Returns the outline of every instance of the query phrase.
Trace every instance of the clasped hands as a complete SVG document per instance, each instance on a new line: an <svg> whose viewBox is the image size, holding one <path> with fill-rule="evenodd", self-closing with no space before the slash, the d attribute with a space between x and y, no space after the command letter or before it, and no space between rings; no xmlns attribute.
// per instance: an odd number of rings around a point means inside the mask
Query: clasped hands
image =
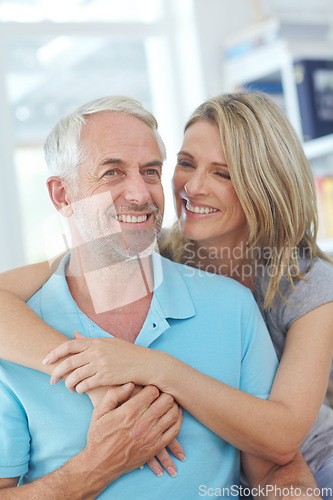
<svg viewBox="0 0 333 500"><path fill-rule="evenodd" d="M42 363L50 365L58 363L52 373L50 383L55 384L61 380L65 381L66 387L72 392L87 393L95 406L99 404L110 386L120 386L132 381L136 386L129 395L129 399L135 397L142 387L137 386L151 386L156 384L155 377L160 365L159 352L132 344L121 339L110 337L87 338L75 332L74 339L63 343L48 354ZM156 456L147 461L149 467L159 478L163 473L160 463L173 478L177 475L176 467L167 450L163 448ZM185 461L184 451L175 437L167 445L172 454L180 460ZM170 395L163 393L155 400L155 406L165 405L165 399L169 398L169 405L178 406ZM167 404L165 413L170 410ZM180 410L178 419L182 419Z"/></svg>

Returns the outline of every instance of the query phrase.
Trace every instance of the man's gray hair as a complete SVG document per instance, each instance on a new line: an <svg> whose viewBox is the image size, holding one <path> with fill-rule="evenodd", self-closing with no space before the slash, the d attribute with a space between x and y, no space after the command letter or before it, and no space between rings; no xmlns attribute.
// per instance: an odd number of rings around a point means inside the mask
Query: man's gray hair
<svg viewBox="0 0 333 500"><path fill-rule="evenodd" d="M74 111L58 121L48 136L46 140L44 148L46 163L47 163L50 175L58 176L62 178L75 179L80 163L86 158L86 153L80 143L80 138L82 125L86 123L85 117L100 112L118 112L137 117L150 127L157 141L163 161L166 157L166 153L165 146L158 131L158 125L154 116L149 112L136 100L122 96L111 96L97 99L79 107Z"/></svg>

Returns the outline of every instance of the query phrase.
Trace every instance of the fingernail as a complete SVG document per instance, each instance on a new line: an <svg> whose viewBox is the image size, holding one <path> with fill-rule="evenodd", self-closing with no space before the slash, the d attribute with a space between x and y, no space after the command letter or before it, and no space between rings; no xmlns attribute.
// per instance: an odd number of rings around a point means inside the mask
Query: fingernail
<svg viewBox="0 0 333 500"><path fill-rule="evenodd" d="M177 458L181 461L185 461L186 459L185 455L183 453L179 453L177 456Z"/></svg>
<svg viewBox="0 0 333 500"><path fill-rule="evenodd" d="M138 468L141 470L144 468L144 465L143 465Z"/></svg>
<svg viewBox="0 0 333 500"><path fill-rule="evenodd" d="M51 385L55 384L55 382L53 378L50 379L50 383Z"/></svg>
<svg viewBox="0 0 333 500"><path fill-rule="evenodd" d="M177 475L177 474L176 470L172 467L171 466L167 468L167 471L171 477L175 478Z"/></svg>
<svg viewBox="0 0 333 500"><path fill-rule="evenodd" d="M44 365L49 364L50 360L49 356L48 358L47 356L42 362Z"/></svg>
<svg viewBox="0 0 333 500"><path fill-rule="evenodd" d="M161 469L160 468L156 466L156 467L153 468L153 472L159 477L162 477L163 475L163 473Z"/></svg>

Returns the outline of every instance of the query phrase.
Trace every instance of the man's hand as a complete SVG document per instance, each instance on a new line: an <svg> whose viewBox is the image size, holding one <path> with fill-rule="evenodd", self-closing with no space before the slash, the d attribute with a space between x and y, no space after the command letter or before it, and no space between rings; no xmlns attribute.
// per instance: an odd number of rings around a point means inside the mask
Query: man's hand
<svg viewBox="0 0 333 500"><path fill-rule="evenodd" d="M115 369L114 363L109 362L108 358L108 354L113 344L107 341L116 339L107 339L101 338L102 342L89 342L95 339L88 339L75 331L75 337L76 341L69 341L66 345L65 350L74 348L73 344L77 345L79 349L83 349L82 353L86 360L91 355L91 359L87 367L95 372L95 376L91 379L92 383L90 389L87 385L86 393L90 398L95 407L101 402L110 386L97 384L107 383L107 376L111 366ZM168 451L164 448L158 455L146 463L154 474L160 477L163 475L163 467L174 478L177 474L177 468ZM62 375L61 379L65 381L66 386L70 391L74 391L76 387L73 383L77 376L79 377L84 367L74 370L70 370ZM185 461L185 454L183 449L178 441L175 438L168 446L169 450L179 461ZM63 360L63 347L51 353L50 360L52 362L60 355ZM141 353L140 349L153 355L154 351L134 346L134 353ZM121 347L125 347L133 350L133 346L129 342L121 341ZM132 397L143 388L137 385L129 397ZM101 363L101 368L107 369L103 376L100 380L99 375L103 375L103 370L99 371L97 360ZM66 369L66 365L63 361L59 366L58 370ZM74 362L73 369L75 365L74 360L67 359L67 364ZM56 372L52 381L58 381ZM121 353L117 352L117 359L121 358ZM84 389L84 385L81 385L80 393ZM133 360L128 364L133 366ZM122 369L122 376L126 374ZM145 361L143 364L148 365ZM79 340L83 342L76 342Z"/></svg>
<svg viewBox="0 0 333 500"><path fill-rule="evenodd" d="M1 500L24 500L28 498L51 498L55 500L93 500L110 484L124 474L140 466L159 453L177 436L181 426L182 418L181 411L170 395L164 394L159 395L159 390L153 386L148 386L127 401L134 388L134 384L129 383L122 386L110 389L101 403L94 409L90 426L87 437L87 445L80 453L73 457L63 466L49 474L29 484L17 487L17 478L0 480L0 494Z"/></svg>
<svg viewBox="0 0 333 500"><path fill-rule="evenodd" d="M91 463L95 464L90 473L94 475L97 481L104 485L109 483L109 478L118 476L137 468L156 456L178 435L182 421L181 411L171 395L159 394L159 390L153 386L148 386L144 388L137 394L119 406L119 404L129 397L134 388L134 384L130 383L120 387L109 389L103 401L94 409L90 427L88 432L86 448L82 452L87 469L91 470Z"/></svg>
<svg viewBox="0 0 333 500"><path fill-rule="evenodd" d="M163 467L171 477L177 477L177 469L175 464L168 451L169 450L177 459L181 461L185 461L185 453L182 447L175 437L168 445L168 449L163 449L158 455L147 462L147 464L154 474L160 477L163 475ZM144 388L136 385L132 393L129 397L132 397ZM105 386L97 389L93 389L92 392L97 391L101 391L106 390ZM99 396L102 394L99 392ZM89 395L90 398L90 392Z"/></svg>

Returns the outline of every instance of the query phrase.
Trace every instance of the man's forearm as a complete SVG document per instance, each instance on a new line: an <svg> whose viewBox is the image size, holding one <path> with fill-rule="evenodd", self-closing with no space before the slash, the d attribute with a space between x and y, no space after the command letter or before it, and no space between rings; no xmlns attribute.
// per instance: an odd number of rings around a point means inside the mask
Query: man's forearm
<svg viewBox="0 0 333 500"><path fill-rule="evenodd" d="M110 484L120 477L120 472L115 470L113 475L109 470L107 475L99 472L94 468L85 455L85 449L58 469L47 475L27 485L17 486L0 490L0 496L1 500L24 500L28 499L49 500L91 500L96 498Z"/></svg>

